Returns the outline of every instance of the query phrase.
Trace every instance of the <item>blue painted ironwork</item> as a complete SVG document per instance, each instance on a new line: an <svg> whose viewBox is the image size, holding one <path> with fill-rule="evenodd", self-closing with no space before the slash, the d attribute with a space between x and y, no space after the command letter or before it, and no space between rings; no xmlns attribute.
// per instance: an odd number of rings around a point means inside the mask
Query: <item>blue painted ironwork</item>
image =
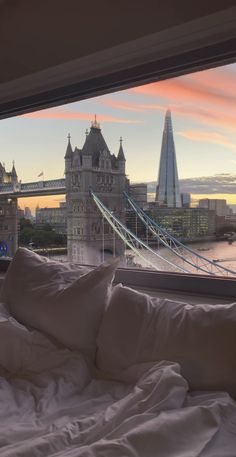
<svg viewBox="0 0 236 457"><path fill-rule="evenodd" d="M160 243L174 254L177 258L181 260L186 267L190 266L194 270L210 275L226 275L235 276L236 272L230 269L224 267L218 264L218 263L207 258L198 253L189 247L180 242L180 241L171 235L154 221L142 210L126 192L124 192L124 195L131 207L146 227L155 237L158 243ZM190 270L189 272L194 272Z"/></svg>
<svg viewBox="0 0 236 457"><path fill-rule="evenodd" d="M90 192L93 200L105 219L106 219L113 229L123 241L128 248L130 248L135 255L143 260L147 265L153 269L160 271L165 271L168 264L168 270L175 271L180 271L183 273L189 272L184 268L174 263L166 258L146 244L145 242L141 240L124 225L102 202L94 192L91 189ZM149 256L144 256L148 252Z"/></svg>
<svg viewBox="0 0 236 457"><path fill-rule="evenodd" d="M28 192L32 195L32 194L35 190L36 195L37 194L41 191L46 190L64 190L65 188L65 180L63 177L62 179L58 179L43 181L32 182L26 183L20 183L12 184L4 183L0 185L0 196L3 195L5 196L9 194L15 194L20 195L20 193L24 193L24 194Z"/></svg>
<svg viewBox="0 0 236 457"><path fill-rule="evenodd" d="M13 185L11 184L1 184L0 187L0 194L8 194L13 192Z"/></svg>

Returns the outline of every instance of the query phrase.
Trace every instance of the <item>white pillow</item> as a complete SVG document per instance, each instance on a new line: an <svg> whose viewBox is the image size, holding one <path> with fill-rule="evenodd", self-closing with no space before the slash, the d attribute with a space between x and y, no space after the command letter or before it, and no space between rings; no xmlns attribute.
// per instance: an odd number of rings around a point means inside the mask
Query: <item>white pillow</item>
<svg viewBox="0 0 236 457"><path fill-rule="evenodd" d="M75 390L78 392L85 387L91 379L89 368L84 359L81 355L68 349L59 347L44 335L36 330L30 330L16 321L9 313L7 309L0 302L0 376L6 377L19 376L21 379L25 377L32 382L42 387L47 385L50 379L63 376L63 381L70 384L70 389Z"/></svg>
<svg viewBox="0 0 236 457"><path fill-rule="evenodd" d="M76 280L84 274L89 272L92 269L84 266L75 265L74 263L54 261L52 260L37 254L30 250L23 248L19 248L13 260L10 265L4 282L5 289L9 279L9 273L13 267L18 270L17 273L20 273L19 282L22 282L22 274L26 274L29 275L27 281L31 280L38 285L43 285L46 283L54 283L58 289L62 289ZM3 298L4 291L0 294Z"/></svg>
<svg viewBox="0 0 236 457"><path fill-rule="evenodd" d="M31 326L52 336L69 348L79 350L90 356L94 356L96 347L95 341L102 316L105 308L117 261L104 264L81 276L83 270L70 265L50 261L24 248L20 248L12 260L2 287L1 300L7 304L12 315L19 321L26 325Z"/></svg>
<svg viewBox="0 0 236 457"><path fill-rule="evenodd" d="M99 331L97 341L98 349L96 362L99 369L109 372L115 378L119 379L119 372L133 364L144 362L166 360L178 362L181 367L181 372L188 382L191 390L227 390L232 396L236 397L236 303L220 305L193 305L156 298L138 292L128 288L117 285L113 290L109 305L104 315Z"/></svg>
<svg viewBox="0 0 236 457"><path fill-rule="evenodd" d="M11 373L16 373L21 370L21 369L24 364L25 360L29 358L30 350L30 335L28 331L24 326L19 323L12 317L10 315L8 311L3 304L0 304L0 373L2 370L6 370Z"/></svg>

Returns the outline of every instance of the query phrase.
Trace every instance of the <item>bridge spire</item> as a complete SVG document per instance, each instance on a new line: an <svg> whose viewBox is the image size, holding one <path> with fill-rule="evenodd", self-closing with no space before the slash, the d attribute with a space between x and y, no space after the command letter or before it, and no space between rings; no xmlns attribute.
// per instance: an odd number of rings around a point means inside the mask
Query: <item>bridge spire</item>
<svg viewBox="0 0 236 457"><path fill-rule="evenodd" d="M71 137L70 133L69 132L67 137L68 139L68 143L66 151L65 158L71 158L73 153L71 143L70 141Z"/></svg>
<svg viewBox="0 0 236 457"><path fill-rule="evenodd" d="M101 130L100 129L100 123L97 122L97 117L95 113L94 120L93 122L92 120L91 127L92 128Z"/></svg>
<svg viewBox="0 0 236 457"><path fill-rule="evenodd" d="M16 178L17 176L17 175L15 167L15 162L13 159L13 164L11 173L12 175L12 177Z"/></svg>
<svg viewBox="0 0 236 457"><path fill-rule="evenodd" d="M125 158L125 157L123 149L123 144L122 146L123 140L123 139L124 138L120 137L120 146L118 154L118 160L123 161L127 160Z"/></svg>

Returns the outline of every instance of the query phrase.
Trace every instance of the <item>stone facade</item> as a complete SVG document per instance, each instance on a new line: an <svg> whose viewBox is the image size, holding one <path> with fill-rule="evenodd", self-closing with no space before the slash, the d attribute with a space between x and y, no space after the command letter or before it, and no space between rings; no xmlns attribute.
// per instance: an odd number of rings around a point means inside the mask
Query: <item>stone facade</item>
<svg viewBox="0 0 236 457"><path fill-rule="evenodd" d="M12 257L16 251L18 244L18 224L17 209L18 211L17 203L17 199L13 199L1 198L0 201L0 256L8 256Z"/></svg>
<svg viewBox="0 0 236 457"><path fill-rule="evenodd" d="M1 196L0 201L0 256L8 256L12 257L17 249L18 243L18 207L16 198L12 199L5 197ZM5 165L0 163L0 184L12 184L14 185L18 183L17 173L16 172L14 162L11 172L6 172Z"/></svg>
<svg viewBox="0 0 236 457"><path fill-rule="evenodd" d="M67 226L68 260L84 264L99 264L108 255L123 255L124 251L124 244L114 233L113 229L109 225L104 219L94 203L90 194L91 189L95 192L105 205L121 220L125 221L125 213L123 193L126 187L125 162L125 158L121 139L120 142L120 148L117 157L110 152L101 132L101 129L95 118L91 125L90 132L86 132L86 138L82 149L72 149L69 135L65 159L66 194L67 210Z"/></svg>

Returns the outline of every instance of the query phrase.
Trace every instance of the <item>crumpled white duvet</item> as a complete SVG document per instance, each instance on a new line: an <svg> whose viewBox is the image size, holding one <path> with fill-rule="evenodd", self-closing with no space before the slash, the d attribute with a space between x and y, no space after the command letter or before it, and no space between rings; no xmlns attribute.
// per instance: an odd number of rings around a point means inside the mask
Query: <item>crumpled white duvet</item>
<svg viewBox="0 0 236 457"><path fill-rule="evenodd" d="M188 393L188 386L181 374L178 364L165 361L158 363L133 366L121 374L122 383L102 378L102 373L94 373L81 354L70 351L55 344L45 336L35 331L29 331L7 316L0 319L0 457L80 457L177 457L236 457L236 403L225 393Z"/></svg>

